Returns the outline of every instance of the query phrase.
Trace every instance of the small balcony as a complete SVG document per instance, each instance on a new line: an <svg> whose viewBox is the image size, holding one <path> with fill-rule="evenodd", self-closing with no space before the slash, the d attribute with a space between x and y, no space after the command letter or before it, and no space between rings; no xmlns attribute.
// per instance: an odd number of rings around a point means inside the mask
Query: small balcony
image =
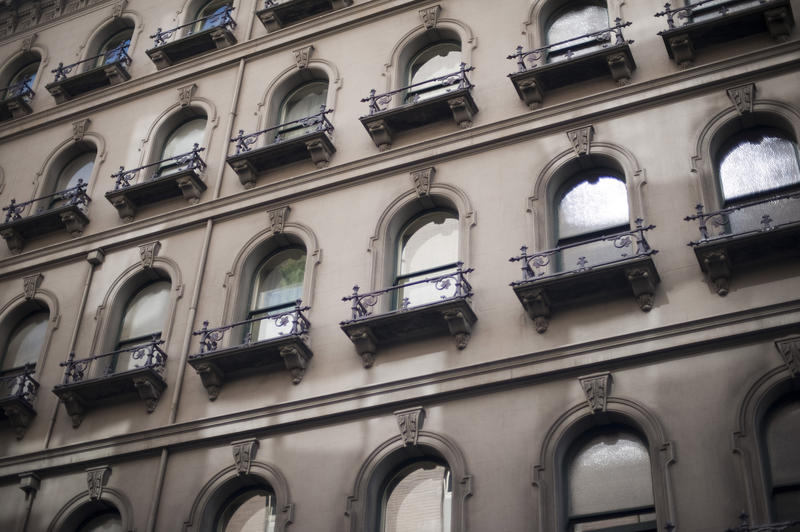
<svg viewBox="0 0 800 532"><path fill-rule="evenodd" d="M191 204L198 203L202 193L207 187L200 176L207 166L199 154L205 150L195 143L192 151L127 171L121 166L118 172L111 176L115 181L115 189L105 193L106 198L118 211L120 218L127 222L132 221L137 210L141 207L172 198L181 196ZM140 173L148 175L140 183L132 183Z"/></svg>
<svg viewBox="0 0 800 532"><path fill-rule="evenodd" d="M588 80L604 77L611 77L619 86L627 85L636 66L630 48L631 40L624 40L622 29L633 24L617 18L614 25L608 29L586 34L530 51L523 51L522 47L518 45L516 52L506 58L516 61L518 71L508 75L519 96L530 109L536 109L541 106L546 92Z"/></svg>
<svg viewBox="0 0 800 532"><path fill-rule="evenodd" d="M31 87L28 80L24 80L0 90L0 121L19 118L31 114L32 110L30 106L30 102L35 94Z"/></svg>
<svg viewBox="0 0 800 532"><path fill-rule="evenodd" d="M89 220L85 212L90 199L86 194L86 184L78 179L78 184L74 187L37 198L26 202L18 203L13 198L8 206L2 208L6 213L4 223L0 225L0 234L5 240L12 253L20 253L24 248L25 242L29 239L61 230L66 230L71 236L76 237L81 235ZM27 216L22 216L29 205L34 213Z"/></svg>
<svg viewBox="0 0 800 532"><path fill-rule="evenodd" d="M269 33L282 28L320 14L344 8L352 4L352 0L265 0L264 8L255 13Z"/></svg>
<svg viewBox="0 0 800 532"><path fill-rule="evenodd" d="M462 62L459 71L420 82L378 95L373 88L368 96L360 101L369 103L369 114L359 119L380 151L388 150L391 146L395 133L412 129L431 123L450 118L461 128L469 128L478 109L471 95L471 90L474 86L467 77L466 73L472 71L475 67L468 67Z"/></svg>
<svg viewBox="0 0 800 532"><path fill-rule="evenodd" d="M231 15L232 7L227 7L224 11L201 18L171 29L165 30L158 28L156 34L150 36L154 41L154 47L146 51L158 70L162 69L195 56L212 50L221 49L234 45L237 41L232 31L237 26Z"/></svg>
<svg viewBox="0 0 800 532"><path fill-rule="evenodd" d="M510 284L540 334L548 329L552 314L557 310L585 305L620 297L633 296L642 311L649 312L653 306L656 286L660 280L652 258L658 251L651 248L643 232L653 229L653 225L643 227L641 219L637 219L635 229L589 239L533 254L528 254L526 246L521 247L521 256L511 257L510 262L522 262L523 279Z"/></svg>
<svg viewBox="0 0 800 532"><path fill-rule="evenodd" d="M33 364L26 364L20 372L16 371L10 372L0 377L0 422L5 421L16 430L16 438L21 440L36 414L33 404L39 389L39 383L33 378L34 368Z"/></svg>
<svg viewBox="0 0 800 532"><path fill-rule="evenodd" d="M128 80L130 76L127 69L132 60L127 53L128 43L108 51L104 54L96 56L65 66L61 63L52 71L55 75L55 80L46 86L47 90L52 94L56 102L60 104L86 93L105 87L116 85ZM73 74L78 68L86 64L94 64L102 62L99 66L92 67L82 72Z"/></svg>
<svg viewBox="0 0 800 532"><path fill-rule="evenodd" d="M225 381L243 375L250 375L256 372L269 372L286 370L290 373L293 384L298 384L302 380L309 361L313 355L308 343L308 330L311 324L304 314L310 308L301 306L299 299L294 308L290 310L209 329L209 321L204 321L202 329L192 333L200 336L200 352L189 357L188 362L197 372L212 401L218 397L221 388ZM220 344L224 339L226 332L230 332L229 337L245 338L242 344L219 348Z"/></svg>
<svg viewBox="0 0 800 532"><path fill-rule="evenodd" d="M712 212L704 212L704 205L697 205L695 215L687 216L685 221L698 221L701 238L688 244L693 248L701 270L705 273L719 295L724 296L728 294L732 274L738 271L742 272L755 269L766 264L800 256L800 190L745 202Z"/></svg>
<svg viewBox="0 0 800 532"><path fill-rule="evenodd" d="M336 151L331 138L334 128L326 115L333 111L322 105L319 113L252 133L246 134L241 129L238 136L229 140L236 143L236 154L228 157L227 162L237 174L243 186L248 189L255 186L258 175L270 169L295 162L309 159L319 168L324 168L329 164L332 154ZM257 148L252 148L261 135L265 136L266 144Z"/></svg>
<svg viewBox="0 0 800 532"><path fill-rule="evenodd" d="M74 353L70 353L69 359L59 365L66 368L63 383L54 387L53 392L62 400L75 428L80 425L86 413L91 409L117 401L122 401L137 397L144 402L148 413L153 412L166 385L162 375L168 357L160 347L164 342L154 338L151 342L83 359L76 360Z"/></svg>
<svg viewBox="0 0 800 532"><path fill-rule="evenodd" d="M666 16L668 29L658 32L662 37L670 58L683 67L691 66L695 58L695 51L700 49L756 34L768 32L777 41L786 41L795 23L790 0L702 0L688 3L682 7L673 8L670 3L665 3L665 10L655 14L656 17ZM676 24L676 18L683 21Z"/></svg>
<svg viewBox="0 0 800 532"><path fill-rule="evenodd" d="M477 319L469 301L473 293L466 276L472 269L462 269L462 263L457 263L456 271L449 273L398 285L368 293L358 294L359 287L355 285L353 294L342 299L351 302L352 319L340 323L341 328L353 343L366 369L370 368L379 347L401 342L448 334L453 337L459 350L467 346L473 326Z"/></svg>

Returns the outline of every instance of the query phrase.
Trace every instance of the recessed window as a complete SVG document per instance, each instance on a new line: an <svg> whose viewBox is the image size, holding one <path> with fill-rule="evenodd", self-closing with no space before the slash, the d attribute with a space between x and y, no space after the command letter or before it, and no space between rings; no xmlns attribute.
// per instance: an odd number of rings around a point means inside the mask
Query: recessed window
<svg viewBox="0 0 800 532"><path fill-rule="evenodd" d="M77 186L80 182L87 184L91 177L96 157L95 151L81 153L74 157L64 165L57 178L54 188L54 192L59 192L71 189ZM57 196L51 199L49 207L54 208L65 204L68 201Z"/></svg>
<svg viewBox="0 0 800 532"><path fill-rule="evenodd" d="M122 532L123 528L119 512L115 510L109 510L102 513L93 515L76 528L76 532Z"/></svg>
<svg viewBox="0 0 800 532"><path fill-rule="evenodd" d="M553 61L566 59L569 51L576 53L594 50L603 44L593 37L577 38L588 34L608 29L609 25L608 11L605 2L574 2L558 10L550 18L545 29L546 45L552 46L548 51L548 60Z"/></svg>
<svg viewBox="0 0 800 532"><path fill-rule="evenodd" d="M130 299L125 307L120 325L118 339L115 350L131 349L139 345L160 339L164 325L167 309L169 305L169 296L171 285L169 281L157 281L147 285L136 292ZM111 371L123 371L137 367L142 367L146 361L141 359L133 359L130 352L126 352L114 357L111 363Z"/></svg>
<svg viewBox="0 0 800 532"><path fill-rule="evenodd" d="M296 301L302 298L306 258L306 250L299 248L289 248L274 253L257 269L254 277L248 320L277 314L289 310L294 307ZM253 341L268 339L291 330L291 321L281 327L270 318L253 323L248 331Z"/></svg>
<svg viewBox="0 0 800 532"><path fill-rule="evenodd" d="M128 50L133 32L133 29L124 29L114 34L102 44L98 51L98 57L95 63L95 67L99 67L108 64L115 63L123 59Z"/></svg>
<svg viewBox="0 0 800 532"><path fill-rule="evenodd" d="M384 491L380 528L380 532L446 532L451 530L452 495L452 476L448 468L436 462L428 461L417 461L399 470L390 480Z"/></svg>
<svg viewBox="0 0 800 532"><path fill-rule="evenodd" d="M9 92L5 97L12 97L24 92L28 88L32 89L40 64L38 60L21 67L11 78L9 85Z"/></svg>
<svg viewBox="0 0 800 532"><path fill-rule="evenodd" d="M795 393L784 398L770 408L765 418L765 436L770 476L770 495L773 522L800 520L800 453L798 453L798 442L800 442L800 394ZM800 525L786 530L793 532L800 530Z"/></svg>
<svg viewBox="0 0 800 532"><path fill-rule="evenodd" d="M312 81L301 86L290 93L281 105L279 115L279 124L285 124L321 113L321 106L326 104L328 85L327 81ZM301 123L287 125L277 132L282 140L298 137L310 132L316 128L316 124L306 127Z"/></svg>
<svg viewBox="0 0 800 532"><path fill-rule="evenodd" d="M174 172L183 166L172 160L168 160L180 155L186 154L192 151L195 144L201 145L203 140L206 124L207 122L205 118L194 118L179 125L168 135L163 145L159 159L164 162L161 163L157 172L157 176L163 176Z"/></svg>
<svg viewBox="0 0 800 532"><path fill-rule="evenodd" d="M214 529L215 532L274 532L275 528L276 510L275 494L271 490L263 489L248 489L242 493L235 495L226 503L217 520L217 524Z"/></svg>
<svg viewBox="0 0 800 532"><path fill-rule="evenodd" d="M48 311L38 311L30 314L22 319L14 328L8 338L4 353L0 370L4 371L21 367L29 363L36 363L43 347L49 316Z"/></svg>
<svg viewBox="0 0 800 532"><path fill-rule="evenodd" d="M410 61L408 69L408 85L421 84L408 90L406 94L406 101L416 101L440 95L457 86L442 87L442 80L422 83L431 79L459 72L462 57L460 44L456 42L442 42L432 45L422 50Z"/></svg>
<svg viewBox="0 0 800 532"><path fill-rule="evenodd" d="M196 22L193 28L193 32L195 33L213 28L222 25L225 20L225 14L229 8L229 2L223 1L213 1L206 4L199 9L195 18Z"/></svg>

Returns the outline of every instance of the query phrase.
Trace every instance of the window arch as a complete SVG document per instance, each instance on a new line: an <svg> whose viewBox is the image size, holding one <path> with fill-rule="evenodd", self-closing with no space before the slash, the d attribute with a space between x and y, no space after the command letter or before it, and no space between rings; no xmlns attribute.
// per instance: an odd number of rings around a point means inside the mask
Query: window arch
<svg viewBox="0 0 800 532"><path fill-rule="evenodd" d="M297 301L302 299L307 257L305 247L296 245L279 249L271 253L257 268L252 277L250 300L247 315L248 320L270 316L289 310L294 307ZM251 324L246 332L253 341L263 340L291 331L291 322L279 327L273 320L265 319Z"/></svg>
<svg viewBox="0 0 800 532"><path fill-rule="evenodd" d="M800 458L797 452L797 443L800 439L800 393L796 390L780 398L769 407L763 419L763 435L765 452L764 463L768 476L768 495L772 522L800 520ZM794 527L788 530L800 529L800 527Z"/></svg>
<svg viewBox="0 0 800 532"><path fill-rule="evenodd" d="M102 40L95 52L96 58L93 67L99 67L120 61L128 52L133 34L133 27L124 27L115 31Z"/></svg>
<svg viewBox="0 0 800 532"><path fill-rule="evenodd" d="M456 40L444 40L427 44L412 56L406 66L405 86L417 85L406 90L405 102L417 101L444 94L456 86L450 86L442 87L441 81L425 82L432 79L450 74L457 73L462 62L461 43Z"/></svg>
<svg viewBox="0 0 800 532"><path fill-rule="evenodd" d="M10 332L3 337L7 338L0 362L0 373L19 369L27 364L36 364L45 345L49 318L49 311L45 308L29 308L20 310L25 313L10 327Z"/></svg>
<svg viewBox="0 0 800 532"><path fill-rule="evenodd" d="M592 38L575 39L584 35L607 29L609 25L609 17L607 3L602 0L584 0L570 2L555 8L552 13L547 16L543 29L544 45L552 47L548 50L548 61L555 61L567 59L573 54L579 54L594 50L603 44Z"/></svg>
<svg viewBox="0 0 800 532"><path fill-rule="evenodd" d="M29 100L30 96L29 91L34 91L35 83L41 64L41 57L37 52L29 51L18 56L7 65L0 76L0 99L6 100L19 96L21 96Z"/></svg>
<svg viewBox="0 0 800 532"><path fill-rule="evenodd" d="M448 466L440 460L426 459L415 460L403 465L393 473L384 487L377 530L381 532L398 532L427 530L436 531L447 531L451 530L453 484L452 475Z"/></svg>
<svg viewBox="0 0 800 532"><path fill-rule="evenodd" d="M199 7L196 12L194 19L196 22L191 28L191 33L196 33L214 28L222 24L225 19L224 14L231 5L231 0L212 0Z"/></svg>
<svg viewBox="0 0 800 532"><path fill-rule="evenodd" d="M85 490L81 493L71 498L57 513L47 528L47 532L133 532L133 512L131 504L125 495L114 488L105 486L99 499L90 500Z"/></svg>
<svg viewBox="0 0 800 532"><path fill-rule="evenodd" d="M315 65L311 65L299 71L295 68L268 88L264 98L267 108L265 128L270 127L282 126L268 133L263 141L267 144L298 137L315 131L317 124L304 125L300 123L288 124L314 115L321 113L323 104L326 108L330 108L335 91L330 88L329 72Z"/></svg>
<svg viewBox="0 0 800 532"><path fill-rule="evenodd" d="M216 517L213 530L217 532L274 532L276 523L276 499L274 491L267 484L256 487L246 487L232 494L224 504Z"/></svg>
<svg viewBox="0 0 800 532"><path fill-rule="evenodd" d="M165 135L161 145L160 153L157 160L162 161L158 166L154 177L161 177L178 171L184 167L173 158L192 152L195 146L201 147L204 140L207 121L205 115L182 116L183 120L175 120L164 126L172 126L169 132Z"/></svg>

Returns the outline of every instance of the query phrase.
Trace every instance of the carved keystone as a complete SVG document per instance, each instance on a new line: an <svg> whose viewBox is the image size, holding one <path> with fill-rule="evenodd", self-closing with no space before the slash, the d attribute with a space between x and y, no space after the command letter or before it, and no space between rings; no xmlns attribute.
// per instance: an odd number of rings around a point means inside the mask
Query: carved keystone
<svg viewBox="0 0 800 532"><path fill-rule="evenodd" d="M404 409L393 412L395 416L402 439L405 446L413 446L417 444L418 437L424 421L425 415L425 411L422 406L415 407Z"/></svg>
<svg viewBox="0 0 800 532"><path fill-rule="evenodd" d="M782 358L791 376L794 378L800 377L800 336L786 338L780 339L775 342L775 345Z"/></svg>
<svg viewBox="0 0 800 532"><path fill-rule="evenodd" d="M410 172L414 186L419 197L426 197L429 195L431 183L436 172L435 166L422 169Z"/></svg>
<svg viewBox="0 0 800 532"><path fill-rule="evenodd" d="M83 139L87 130L91 122L91 120L87 118L82 119L72 123L73 129L73 141L77 142Z"/></svg>
<svg viewBox="0 0 800 532"><path fill-rule="evenodd" d="M238 475L244 475L249 474L252 462L255 458L259 445L259 441L253 437L249 439L235 441L231 443L234 462Z"/></svg>
<svg viewBox="0 0 800 532"><path fill-rule="evenodd" d="M302 70L308 67L309 62L314 49L313 44L308 46L304 47L294 50L293 51L297 69Z"/></svg>
<svg viewBox="0 0 800 532"><path fill-rule="evenodd" d="M726 89L726 92L729 98L736 109L739 115L752 112L755 98L755 92L756 88L754 83L749 83L744 85L733 87Z"/></svg>
<svg viewBox="0 0 800 532"><path fill-rule="evenodd" d="M573 147L574 150L577 156L585 156L589 154L594 133L594 127L590 125L566 131L566 134Z"/></svg>
<svg viewBox="0 0 800 532"><path fill-rule="evenodd" d="M178 94L178 101L181 108L187 107L190 103L196 91L197 87L196 83L192 83L182 87L177 88Z"/></svg>
<svg viewBox="0 0 800 532"><path fill-rule="evenodd" d="M607 398L610 394L611 376L610 372L603 372L595 374L579 377L578 378L581 387L585 394L590 410L594 413L601 411L606 411Z"/></svg>
<svg viewBox="0 0 800 532"><path fill-rule="evenodd" d="M153 241L139 246L140 259L142 268L145 269L149 269L154 265L154 261L160 250L161 246L160 241Z"/></svg>
<svg viewBox="0 0 800 532"><path fill-rule="evenodd" d="M422 22L426 30L430 30L435 29L438 23L439 15L441 11L441 7L437 3L437 5L419 10L419 14Z"/></svg>
<svg viewBox="0 0 800 532"><path fill-rule="evenodd" d="M285 223L291 210L289 206L284 206L272 209L267 211L270 229L273 234L279 234L283 232Z"/></svg>
<svg viewBox="0 0 800 532"><path fill-rule="evenodd" d="M24 296L26 300L32 300L34 297L36 292L40 286L44 276L40 273L36 273L31 275L23 277L23 290Z"/></svg>
<svg viewBox="0 0 800 532"><path fill-rule="evenodd" d="M111 468L106 465L102 466L86 469L87 479L88 495L91 500L99 500L101 497L103 488L107 485L108 479L111 473Z"/></svg>

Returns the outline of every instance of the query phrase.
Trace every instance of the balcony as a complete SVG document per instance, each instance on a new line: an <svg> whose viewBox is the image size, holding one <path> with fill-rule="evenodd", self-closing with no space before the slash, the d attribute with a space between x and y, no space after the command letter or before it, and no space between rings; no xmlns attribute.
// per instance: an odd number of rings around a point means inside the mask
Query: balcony
<svg viewBox="0 0 800 532"><path fill-rule="evenodd" d="M693 248L701 269L705 273L719 295L724 296L729 293L730 280L734 272L743 272L768 263L780 261L800 255L800 190L741 203L719 210L706 213L703 206L698 204L696 214L686 217L685 221L699 221L700 240L688 243Z"/></svg>
<svg viewBox="0 0 800 532"><path fill-rule="evenodd" d="M86 93L105 87L119 84L131 78L126 68L131 64L131 59L127 53L127 43L122 46L108 51L104 54L88 58L70 65L64 66L62 62L52 71L55 75L55 80L46 86L47 90L52 94L56 102L60 104ZM76 68L84 64L96 63L102 59L102 64L68 77Z"/></svg>
<svg viewBox="0 0 800 532"><path fill-rule="evenodd" d="M525 246L521 247L521 255L508 260L522 263L523 280L510 283L513 289L540 334L547 330L552 314L557 310L605 301L615 297L633 296L642 311L648 312L652 309L656 285L661 281L651 256L658 252L649 246L643 233L656 226L642 227L642 219L637 219L635 229L610 235L605 235L529 255Z"/></svg>
<svg viewBox="0 0 800 532"><path fill-rule="evenodd" d="M17 440L22 438L36 413L33 404L39 389L39 384L33 377L34 368L32 364L26 364L20 373L11 373L0 377L0 421L6 421L15 429Z"/></svg>
<svg viewBox="0 0 800 532"><path fill-rule="evenodd" d="M344 8L352 4L352 0L265 0L264 9L258 10L256 14L268 32L276 31L282 28L309 18L319 14Z"/></svg>
<svg viewBox="0 0 800 532"><path fill-rule="evenodd" d="M68 189L43 196L26 202L18 203L13 198L8 206L1 208L6 212L5 221L0 226L0 234L5 240L12 253L20 253L24 248L25 242L30 239L64 229L74 237L81 235L89 220L85 213L86 208L90 200L86 193L87 184L79 180L77 186ZM23 213L29 205L36 206L35 213L23 217Z"/></svg>
<svg viewBox="0 0 800 532"><path fill-rule="evenodd" d="M163 30L159 27L156 34L150 36L154 41L154 47L146 51L158 70L163 69L173 64L212 50L221 49L234 45L237 41L232 32L236 25L230 14L234 7L227 7L223 12L210 15L168 30Z"/></svg>
<svg viewBox="0 0 800 532"><path fill-rule="evenodd" d="M327 116L333 109L326 110L323 104L319 113L300 119L275 126L253 133L245 135L243 130L239 130L239 135L229 140L236 143L236 154L228 157L227 162L237 174L243 186L248 189L255 186L258 175L267 170L287 164L309 159L319 168L327 167L332 154L336 151L331 138L334 128ZM251 146L264 134L267 144L254 150Z"/></svg>
<svg viewBox="0 0 800 532"><path fill-rule="evenodd" d="M584 81L609 76L621 86L628 84L636 65L630 49L631 40L625 40L622 34L622 28L630 26L631 22L624 23L618 17L613 26L605 30L586 34L530 51L524 51L519 45L515 53L506 57L517 62L518 71L508 75L519 96L530 109L536 109L541 106L546 92Z"/></svg>
<svg viewBox="0 0 800 532"><path fill-rule="evenodd" d="M24 80L0 90L0 121L19 118L31 114L32 110L30 106L30 102L35 94L29 84L29 80Z"/></svg>
<svg viewBox="0 0 800 532"><path fill-rule="evenodd" d="M474 114L479 112L470 91L474 87L465 74L475 69L462 63L459 71L380 94L373 89L368 96L360 101L369 103L369 115L360 117L361 122L380 151L389 150L396 132L405 131L451 117L460 128L471 127ZM396 99L402 103L392 106Z"/></svg>
<svg viewBox="0 0 800 532"><path fill-rule="evenodd" d="M473 295L472 288L465 276L473 269L464 270L461 263L457 263L456 271L442 275L423 279L364 294L358 294L359 287L355 285L353 294L342 299L351 302L352 319L340 323L341 328L353 343L366 369L370 368L379 347L395 343L448 334L453 337L459 350L467 346L473 325L478 320L468 299ZM417 292L416 303L404 294ZM394 309L379 312L375 309L390 308Z"/></svg>
<svg viewBox="0 0 800 532"><path fill-rule="evenodd" d="M166 385L163 376L163 371L168 357L160 347L164 342L154 338L151 342L144 344L82 359L75 360L74 353L70 353L68 361L59 364L66 369L63 383L54 387L53 392L62 400L75 428L79 426L88 410L111 403L137 397L144 402L148 413L153 412ZM116 367L127 365L128 369L116 371ZM89 377L90 372L97 376ZM93 361L101 361L94 365Z"/></svg>
<svg viewBox="0 0 800 532"><path fill-rule="evenodd" d="M104 194L108 200L117 210L121 218L127 222L132 221L138 208L182 195L191 204L198 204L202 192L208 188L199 176L207 166L198 154L206 148L200 148L195 143L192 151L127 171L121 166L118 172L112 175L115 180L115 189ZM131 184L142 171L153 171L150 175L138 183Z"/></svg>
<svg viewBox="0 0 800 532"><path fill-rule="evenodd" d="M297 384L302 380L309 361L313 355L307 340L310 323L303 313L310 307L302 307L298 299L294 308L287 311L246 320L210 329L206 320L202 329L192 333L200 336L200 352L189 357L188 362L197 372L212 401L218 397L221 388L226 380L242 375L248 375L258 372L270 372L284 369L289 371L293 384ZM240 338L244 338L244 343L224 348L218 348L228 330L233 335L241 332ZM257 340L253 341L253 331L257 331Z"/></svg>
<svg viewBox="0 0 800 532"><path fill-rule="evenodd" d="M703 0L690 3L682 7L672 8L670 3L665 3L665 10L655 14L656 17L667 16L668 29L659 32L663 39L669 56L683 68L693 65L696 50L756 34L768 32L775 40L786 41L795 23L790 0ZM676 18L684 20L678 26L675 21Z"/></svg>

